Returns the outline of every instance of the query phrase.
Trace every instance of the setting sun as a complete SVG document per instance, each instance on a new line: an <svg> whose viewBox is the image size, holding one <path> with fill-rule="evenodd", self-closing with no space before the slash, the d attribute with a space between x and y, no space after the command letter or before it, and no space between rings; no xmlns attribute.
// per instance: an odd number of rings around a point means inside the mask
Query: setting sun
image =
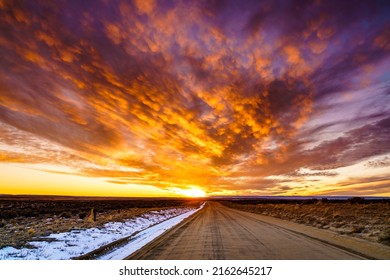
<svg viewBox="0 0 390 280"><path fill-rule="evenodd" d="M184 189L178 189L176 192L181 195L188 197L204 197L206 196L206 192L201 189L197 187L190 187L192 188Z"/></svg>

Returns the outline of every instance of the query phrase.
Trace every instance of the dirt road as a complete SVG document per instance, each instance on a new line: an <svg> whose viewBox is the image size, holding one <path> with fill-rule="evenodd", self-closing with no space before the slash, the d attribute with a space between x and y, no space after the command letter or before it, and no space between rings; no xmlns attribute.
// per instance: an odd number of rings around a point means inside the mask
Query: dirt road
<svg viewBox="0 0 390 280"><path fill-rule="evenodd" d="M173 260L186 259L268 259L355 259L374 258L337 244L337 238L324 231L316 229L309 233L305 232L310 227L296 228L302 226L277 219L269 218L261 215L239 211L224 206L216 202L207 202L204 208L184 222L131 255L127 259L144 259L148 260L159 259L169 259ZM348 245L349 239L346 241L338 240L339 243ZM384 259L388 253L385 248ZM328 241L335 239L335 244ZM321 237L323 231L325 235Z"/></svg>

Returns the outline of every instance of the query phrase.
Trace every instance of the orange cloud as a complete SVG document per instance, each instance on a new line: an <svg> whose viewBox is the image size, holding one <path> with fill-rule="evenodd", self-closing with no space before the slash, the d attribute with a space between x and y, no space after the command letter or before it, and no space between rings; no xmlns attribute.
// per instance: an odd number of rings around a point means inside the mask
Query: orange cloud
<svg viewBox="0 0 390 280"><path fill-rule="evenodd" d="M137 8L140 12L145 14L149 14L154 10L156 5L155 0L135 0L135 2L134 2Z"/></svg>
<svg viewBox="0 0 390 280"><path fill-rule="evenodd" d="M316 34L319 39L324 40L329 39L335 32L335 31L333 27L324 27L319 29Z"/></svg>
<svg viewBox="0 0 390 280"><path fill-rule="evenodd" d="M314 40L309 42L309 47L311 51L315 54L319 54L323 53L326 49L327 47L327 43L322 41L314 41Z"/></svg>
<svg viewBox="0 0 390 280"><path fill-rule="evenodd" d="M293 192L294 188L266 177L290 174L302 167L328 168L334 160L339 168L387 151L372 150L370 142L364 146L359 132L353 133L354 125L350 124L344 131L359 140L365 153L359 154L345 138L334 142L332 137L319 143L327 152L306 148L318 140L317 134L305 134L311 121L332 108L331 95L348 90L347 84L360 85L365 84L355 74L388 59L385 28L380 18L370 21L371 31L362 35L344 18L345 10L336 10L332 3L297 4L299 9L279 9L272 1L243 3L240 11L228 3L174 1L170 4L157 1L121 1L117 4L101 1L86 6L79 3L64 3L57 6L39 2L16 4L1 2L0 34L0 94L0 127L8 127L0 137L0 161L36 165L43 171L97 178L123 186L134 184L170 189L197 185L216 193L274 193ZM351 9L356 26L364 26L360 9ZM380 140L379 131L385 131L386 124L375 124L372 132ZM383 78L373 70L370 85ZM348 161L334 156L337 151L348 156ZM321 133L323 124L316 119L314 125ZM45 165L60 166L64 170L52 170ZM374 103L386 98L381 91ZM339 111L351 109L345 103ZM341 39L339 26L346 30ZM360 43L349 47L349 40ZM354 155L349 155L349 149L354 150Z"/></svg>

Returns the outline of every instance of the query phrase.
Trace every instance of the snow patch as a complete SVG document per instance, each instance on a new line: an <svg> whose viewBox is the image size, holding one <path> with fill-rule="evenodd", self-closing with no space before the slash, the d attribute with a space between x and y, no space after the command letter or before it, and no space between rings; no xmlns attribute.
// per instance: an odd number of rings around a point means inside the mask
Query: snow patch
<svg viewBox="0 0 390 280"><path fill-rule="evenodd" d="M189 211L185 213L163 222L147 229L135 235L133 239L130 242L123 246L98 258L102 260L121 260L138 250L156 238L163 234L163 233L181 222L181 221L190 216L202 208L203 208L204 204L202 204L200 208Z"/></svg>
<svg viewBox="0 0 390 280"><path fill-rule="evenodd" d="M69 259L83 255L105 245L130 235L138 231L143 231L136 235L143 240L152 240L147 235L155 236L156 232L163 232L203 207L197 209L189 208L174 208L148 212L138 217L121 222L111 222L106 224L101 228L92 228L52 234L45 236L43 241L32 241L27 243L34 248L24 248L18 249L10 246L0 249L0 260L64 260ZM150 230L156 226L159 230ZM127 251L128 255L133 252ZM54 241L46 241L51 239Z"/></svg>

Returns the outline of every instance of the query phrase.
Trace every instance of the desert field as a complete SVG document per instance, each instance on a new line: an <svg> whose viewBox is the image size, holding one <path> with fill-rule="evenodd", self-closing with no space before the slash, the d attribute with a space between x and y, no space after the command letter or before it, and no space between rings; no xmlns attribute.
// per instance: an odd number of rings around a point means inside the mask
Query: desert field
<svg viewBox="0 0 390 280"><path fill-rule="evenodd" d="M225 201L221 202L226 206L240 210L269 216L331 231L342 235L346 235L384 244L390 245L390 200L366 200L357 198L343 201L337 200L329 200L325 199L321 200L313 199L301 201L282 201L251 200Z"/></svg>
<svg viewBox="0 0 390 280"><path fill-rule="evenodd" d="M32 199L26 196L15 199L0 197L0 259L210 259L358 259L363 258L388 259L390 255L390 202L387 198L374 200L359 198L352 198L344 200L322 199L264 199L258 198L242 199L209 199L204 204L204 199L89 199L59 197Z"/></svg>
<svg viewBox="0 0 390 280"><path fill-rule="evenodd" d="M102 228L106 223L121 222L152 213L165 210L166 213L169 209L178 209L188 207L198 207L201 202L193 200L179 200L175 199L165 200L155 200L151 199L141 200L117 200L103 199L81 200L79 199L71 200L63 198L42 198L33 200L27 196L19 199L0 198L0 249L7 246L11 246L16 248L29 247L28 241L44 241L46 236L55 233L67 232L95 228Z"/></svg>

